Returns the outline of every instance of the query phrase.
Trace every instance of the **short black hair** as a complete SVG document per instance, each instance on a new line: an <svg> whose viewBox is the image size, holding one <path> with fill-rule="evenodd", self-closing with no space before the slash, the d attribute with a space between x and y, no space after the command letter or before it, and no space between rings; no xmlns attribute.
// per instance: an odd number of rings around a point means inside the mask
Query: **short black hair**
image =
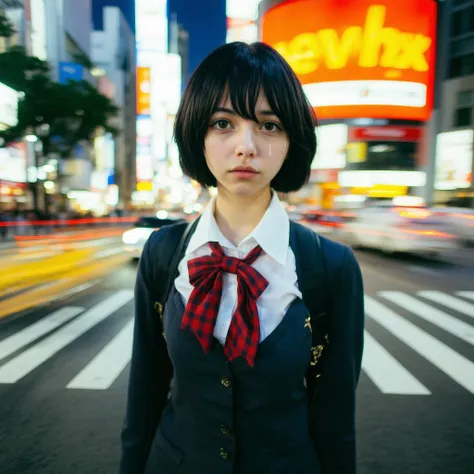
<svg viewBox="0 0 474 474"><path fill-rule="evenodd" d="M317 144L315 131L316 117L313 109L306 97L299 81L287 62L275 49L261 42L250 44L239 42L232 42L219 47L203 60L191 77L185 90L175 119L174 136L179 150L180 164L184 174L195 180L205 187L216 186L216 180L207 165L205 158L204 140L208 130L210 118L221 101L229 97L234 110L243 118L256 121L255 106L262 91L272 110L279 118L289 138L289 147L287 157L280 170L271 183L271 187L277 191L286 193L299 190L308 181L311 171L311 163L315 155Z"/></svg>

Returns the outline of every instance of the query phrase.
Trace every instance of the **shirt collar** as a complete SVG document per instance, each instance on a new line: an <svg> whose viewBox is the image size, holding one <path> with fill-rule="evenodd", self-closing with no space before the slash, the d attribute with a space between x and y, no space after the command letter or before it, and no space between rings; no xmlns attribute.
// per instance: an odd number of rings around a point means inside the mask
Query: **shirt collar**
<svg viewBox="0 0 474 474"><path fill-rule="evenodd" d="M252 238L256 245L260 245L265 253L282 265L286 265L289 242L289 235L290 227L289 218L278 197L277 193L273 191L273 196L269 206L263 217L253 231L239 244L238 248L248 245ZM191 238L186 251L187 255L193 252L203 245L216 240L221 246L233 249L237 248L221 232L213 215L215 198L212 199L202 214L195 231Z"/></svg>

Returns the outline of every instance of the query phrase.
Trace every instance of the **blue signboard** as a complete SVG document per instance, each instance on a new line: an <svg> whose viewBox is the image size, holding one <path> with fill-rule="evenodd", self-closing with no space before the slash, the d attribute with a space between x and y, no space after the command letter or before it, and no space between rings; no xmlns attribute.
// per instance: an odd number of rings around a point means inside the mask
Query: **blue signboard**
<svg viewBox="0 0 474 474"><path fill-rule="evenodd" d="M83 79L84 75L84 67L80 64L69 62L59 62L59 83L66 84L69 80L74 81L79 81Z"/></svg>

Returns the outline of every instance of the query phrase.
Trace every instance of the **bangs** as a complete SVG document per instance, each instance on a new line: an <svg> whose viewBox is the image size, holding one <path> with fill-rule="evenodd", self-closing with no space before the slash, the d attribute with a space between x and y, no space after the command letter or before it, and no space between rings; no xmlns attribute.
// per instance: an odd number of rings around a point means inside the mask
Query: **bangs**
<svg viewBox="0 0 474 474"><path fill-rule="evenodd" d="M240 116L245 119L258 122L256 111L257 104L263 95L267 100L272 111L280 118L282 114L279 105L274 89L268 85L272 83L266 72L267 69L258 56L245 54L237 54L234 63L228 72L227 76L227 82L223 92L218 98L214 105L214 109L223 103L230 102L234 111Z"/></svg>
<svg viewBox="0 0 474 474"><path fill-rule="evenodd" d="M220 85L216 88L212 86L207 99L211 98L211 115L220 105L229 101L234 111L242 118L258 122L256 111L257 104L263 95L266 99L273 113L279 117L285 126L285 118L292 115L296 112L295 105L287 100L278 98L287 98L294 95L295 85L295 80L292 73L281 68L280 64L276 64L278 60L267 48L260 48L258 44L248 45L242 43L233 50L233 56L228 50L225 57L219 58L220 67L211 73Z"/></svg>

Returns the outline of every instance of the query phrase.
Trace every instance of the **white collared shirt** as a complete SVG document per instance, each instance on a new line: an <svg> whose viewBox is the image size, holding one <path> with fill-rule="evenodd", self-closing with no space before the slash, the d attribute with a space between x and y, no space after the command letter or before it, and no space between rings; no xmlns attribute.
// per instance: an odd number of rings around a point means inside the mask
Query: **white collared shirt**
<svg viewBox="0 0 474 474"><path fill-rule="evenodd" d="M289 245L290 220L276 193L274 193L270 204L262 219L256 227L237 247L226 238L220 230L213 214L215 200L213 199L204 211L193 235L190 240L184 257L178 266L179 274L175 281L175 286L186 304L194 287L190 283L187 262L191 259L211 254L208 242L217 241L222 247L226 255L238 258L245 258L250 251L259 244L264 251L252 266L258 271L269 281L269 285L257 301L260 324L260 341L264 340L279 324L282 320L293 300L297 297L301 298L301 293L298 288L294 254ZM223 280L223 291L214 333L215 337L224 345L231 321L237 302L237 275L225 273Z"/></svg>

